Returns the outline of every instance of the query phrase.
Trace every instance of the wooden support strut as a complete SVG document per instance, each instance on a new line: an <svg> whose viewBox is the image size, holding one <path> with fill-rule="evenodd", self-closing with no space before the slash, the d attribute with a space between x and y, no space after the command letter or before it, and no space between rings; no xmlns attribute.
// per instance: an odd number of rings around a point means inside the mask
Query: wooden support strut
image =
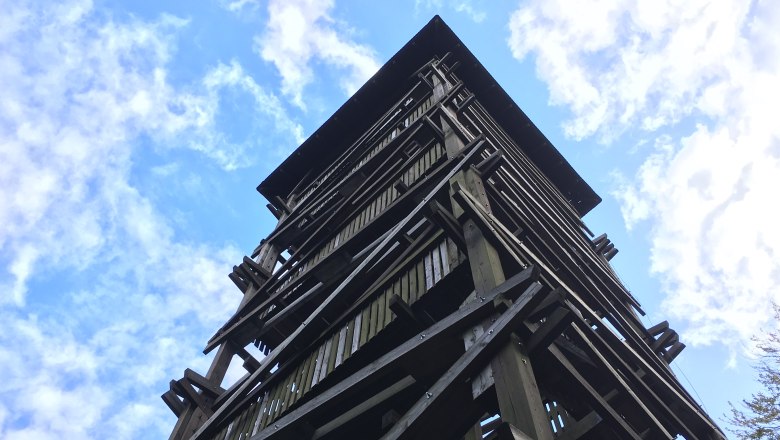
<svg viewBox="0 0 780 440"><path fill-rule="evenodd" d="M483 215L473 199L473 196L469 195L462 189L458 189L455 194L457 201L469 209L470 215L484 221L482 227L494 233L501 231L503 237L495 236L496 240L513 239L508 231L503 230L501 223L491 217L489 222L480 216ZM661 380L665 387L669 387L669 391L675 393L679 392L662 378L659 371L647 365L647 362L653 360L641 357L629 347L623 343L618 343L620 348L630 354L631 358L643 364L655 377ZM600 318L591 310L587 306L578 295L566 287L567 294L571 296L571 301L576 301L580 310L593 322L600 322ZM691 406L691 402L681 395L677 395L693 412L696 416L700 417L703 422L717 433L717 429L712 424L700 411ZM564 288L566 284L559 280L547 269L543 267L544 271ZM657 400L658 397L650 388L644 388ZM503 247L506 251L511 252L509 243L502 241L506 246ZM614 334L607 330L604 333L614 339ZM697 438L697 436L690 433L687 429L687 436L691 438ZM674 412L667 412L669 417L676 418ZM683 429L687 428L684 425L678 424ZM640 382L641 385L648 387L644 382Z"/></svg>
<svg viewBox="0 0 780 440"><path fill-rule="evenodd" d="M505 343L513 331L533 309L540 299L541 295L542 285L537 282L531 285L507 311L499 316L496 320L456 362L452 367L439 378L436 382L404 415L382 438L386 440L424 438L428 437L420 433L426 428L434 428L440 425L449 415L448 411L449 405L458 404L448 400L456 384L463 382L478 372L484 364L498 351L500 344Z"/></svg>
<svg viewBox="0 0 780 440"><path fill-rule="evenodd" d="M385 252L390 244L396 242L398 236L413 218L417 218L423 206L437 194L449 181L453 175L471 163L472 157L482 148L483 140L477 140L464 149L464 154L450 170L431 190L419 206L411 211L399 224L395 226L387 236L333 292L314 310L309 318L277 348L264 358L259 369L250 375L222 405L215 412L214 416L209 419L194 435L194 439L203 439L215 423L221 422L225 416L236 411L233 405L236 400L244 399L249 391L266 375L279 358L288 355L291 350L296 350L296 342L305 334L316 332L319 327L311 324L319 321L321 313L327 308L333 306L343 290L352 283L355 278L381 253Z"/></svg>
<svg viewBox="0 0 780 440"><path fill-rule="evenodd" d="M358 394L364 389L397 369L408 359L418 359L428 353L445 338L457 337L466 328L495 313L497 306L493 299L500 295L519 289L528 290L532 285L535 271L529 268L519 273L489 292L482 298L464 306L408 340L370 364L279 419L275 421L273 426L257 433L251 440L275 438L291 438L297 426L316 414L341 408L342 403ZM533 308L540 295L536 295L527 304L528 309Z"/></svg>
<svg viewBox="0 0 780 440"><path fill-rule="evenodd" d="M500 412L503 420L519 427L538 440L552 439L552 433L543 410L543 406L536 381L526 353L510 344L490 362ZM501 263L497 252L484 236L472 219L467 219L462 227L475 288L478 295L504 282L504 275ZM458 121L458 115L451 112L447 107L440 104L445 145L448 155L456 155L463 147L464 141L476 137ZM490 207L482 179L476 167L472 166L468 170L455 176L450 182L452 188L451 195L456 191L461 182L478 195L481 206L489 211ZM437 83L438 88L447 88L449 83ZM483 167L488 167L488 163L483 162ZM459 206L456 214L462 211Z"/></svg>

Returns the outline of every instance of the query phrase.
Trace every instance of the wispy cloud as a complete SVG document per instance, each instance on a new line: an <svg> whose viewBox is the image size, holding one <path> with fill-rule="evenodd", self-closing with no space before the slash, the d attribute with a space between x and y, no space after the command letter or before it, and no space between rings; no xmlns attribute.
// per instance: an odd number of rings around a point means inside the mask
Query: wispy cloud
<svg viewBox="0 0 780 440"><path fill-rule="evenodd" d="M181 374L184 365L206 370L208 360L197 351L209 333L228 317L236 303L235 289L224 274L241 256L231 244L188 242L161 213L152 194L143 192L131 179L136 160L161 148L171 152L193 149L225 171L244 166L256 145L251 128L246 139L228 139L218 121L225 95L238 93L254 105L254 123L283 145L298 143L302 137L300 126L287 116L277 97L261 88L237 62L215 65L200 82L181 86L169 82L166 68L176 48L176 39L188 21L165 15L153 21L114 18L94 10L89 1L72 1L45 6L32 2L17 1L0 6L0 84L4 84L0 108L0 321L5 325L0 337L0 438L157 438L170 432L171 416L158 397L169 379ZM175 164L154 174L159 179L176 179Z"/></svg>
<svg viewBox="0 0 780 440"><path fill-rule="evenodd" d="M334 6L334 0L270 0L268 6L269 17L264 33L255 39L257 50L264 60L273 63L281 77L283 93L299 108L306 109L306 104L303 96L304 88L314 80L314 70L311 64L319 62L343 72L339 85L346 94L351 95L378 70L379 66L375 53L369 46L353 41L349 31L329 15Z"/></svg>
<svg viewBox="0 0 780 440"><path fill-rule="evenodd" d="M415 11L418 13L423 10L430 12L438 13L446 7L452 8L456 12L464 14L476 23L481 23L487 18L487 14L483 7L474 5L479 1L467 0L415 0Z"/></svg>
<svg viewBox="0 0 780 440"><path fill-rule="evenodd" d="M602 2L579 6L570 3L532 1L519 8L511 17L509 45L517 59L533 55L539 76L549 84L552 102L570 108L573 117L564 125L568 134L577 139L595 135L608 142L627 130L640 130L658 138L655 148L633 177L622 179L615 190L628 227L647 220L651 233L652 270L664 283L664 310L674 318L687 323L686 341L696 344L725 343L733 348L742 346L771 319L770 301L780 301L780 234L775 224L780 212L774 194L780 172L780 127L774 122L780 106L780 40L774 30L780 25L780 11L768 3L740 1L708 2Z"/></svg>
<svg viewBox="0 0 780 440"><path fill-rule="evenodd" d="M253 11L260 7L260 0L220 0L220 5L226 9L231 12L244 12L247 10Z"/></svg>

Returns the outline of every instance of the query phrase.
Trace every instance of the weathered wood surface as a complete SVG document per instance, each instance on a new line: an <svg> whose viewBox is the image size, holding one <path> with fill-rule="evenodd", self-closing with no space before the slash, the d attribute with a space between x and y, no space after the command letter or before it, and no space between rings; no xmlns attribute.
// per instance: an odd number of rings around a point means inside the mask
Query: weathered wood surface
<svg viewBox="0 0 780 440"><path fill-rule="evenodd" d="M245 296L237 312L209 342L205 350L220 349L208 375L202 377L190 369L162 397L179 419L171 438L236 440L250 438L332 438L382 413L388 439L438 435L481 437L483 413L502 415L490 430L492 438L577 438L583 435L616 433L619 438L718 438L721 433L671 373L667 365L685 347L668 324L646 329L637 316L643 312L608 264L618 251L605 234L594 239L574 207L528 157L523 146L505 132L453 72L455 60L443 62L448 56L433 59L421 68L408 90L330 164L306 175L289 193L272 199L269 208L280 221L269 237L229 275ZM510 290L517 277L504 281L504 269L538 277L538 288L546 291L528 311ZM425 369L415 368L442 341L461 338L470 329L462 356L450 351L445 359L430 358ZM226 390L218 386L233 355L240 355L249 374ZM548 397L557 380L566 380L579 411L577 421L567 413L567 396ZM257 361L242 347L253 340L267 356ZM430 299L445 301L448 294L459 302L438 309ZM439 432L435 430L457 413L462 417ZM477 300L455 309L469 293ZM425 329L409 340L409 331ZM492 312L496 322L483 321ZM376 395L360 395L370 388Z"/></svg>

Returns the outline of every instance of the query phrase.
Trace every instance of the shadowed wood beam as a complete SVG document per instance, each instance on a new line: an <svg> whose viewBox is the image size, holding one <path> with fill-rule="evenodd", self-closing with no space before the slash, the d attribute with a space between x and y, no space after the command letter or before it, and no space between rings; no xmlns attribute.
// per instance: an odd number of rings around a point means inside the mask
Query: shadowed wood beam
<svg viewBox="0 0 780 440"><path fill-rule="evenodd" d="M506 422L502 422L496 429L497 440L535 440L526 434L518 428L511 424Z"/></svg>
<svg viewBox="0 0 780 440"><path fill-rule="evenodd" d="M312 324L320 321L323 311L339 303L338 299L342 293L364 270L379 255L387 250L388 246L396 242L398 236L413 219L417 218L423 208L449 181L451 177L469 164L476 153L480 151L484 141L480 139L469 145L460 159L451 160L451 168L432 189L419 205L414 209L397 225L390 232L386 237L334 291L331 295L326 298L296 330L261 362L261 367L249 376L215 413L192 437L196 440L204 439L213 426L228 418L239 411L244 405L235 405L236 401L244 399L247 395L268 373L278 360L293 351L303 337L317 332L317 326Z"/></svg>
<svg viewBox="0 0 780 440"><path fill-rule="evenodd" d="M349 422L414 384L416 380L411 376L405 376L404 378L360 403L324 425L316 429L311 440L316 440Z"/></svg>
<svg viewBox="0 0 780 440"><path fill-rule="evenodd" d="M422 430L426 427L434 427L452 416L448 410L453 403L450 398L456 386L463 383L479 371L482 366L487 363L499 348L501 344L506 342L512 332L532 310L541 297L539 293L542 289L542 285L537 282L530 286L512 306L498 318L455 363L449 370L444 373L430 389L426 392L382 438L387 440L419 438Z"/></svg>
<svg viewBox="0 0 780 440"><path fill-rule="evenodd" d="M634 343L630 344L622 342L611 330L605 329L603 333L605 347L619 353L617 360L623 363L629 362L648 372L656 387L655 391L649 390L644 382L641 383L656 400L661 392L672 396L683 404L676 411L680 417L692 416L698 425L696 431L712 433L717 438L725 438L719 430L671 374L666 363L654 355L644 339L640 342L636 334L623 332L631 337ZM483 230L488 231L507 253L519 263L526 264L513 249L519 250L530 256L534 265L538 265L544 276L565 290L569 302L573 304L570 309L577 310L582 314L582 318L575 319L575 323L581 322L585 327L589 327L583 318L595 323L601 323L601 317L584 300L580 295L573 290L539 259L521 242L508 231L500 221L482 209L472 195L460 188L456 188L456 201L467 209L470 215L479 221ZM624 328L619 322L610 320L610 323L618 328ZM607 307L613 308L608 302L601 302ZM688 414L680 414L681 410ZM643 333L647 332L643 327Z"/></svg>
<svg viewBox="0 0 780 440"><path fill-rule="evenodd" d="M534 271L528 268L512 277L506 282L489 293L482 299L469 303L422 332L416 335L399 346L349 377L274 422L273 429L266 429L257 433L251 440L274 438L295 438L296 426L309 420L314 414L340 407L341 403L355 395L367 386L394 371L408 359L420 359L444 338L453 337L458 339L464 330L495 312L496 306L492 300L497 296L505 292L520 288L527 289L529 282L529 277L534 275Z"/></svg>

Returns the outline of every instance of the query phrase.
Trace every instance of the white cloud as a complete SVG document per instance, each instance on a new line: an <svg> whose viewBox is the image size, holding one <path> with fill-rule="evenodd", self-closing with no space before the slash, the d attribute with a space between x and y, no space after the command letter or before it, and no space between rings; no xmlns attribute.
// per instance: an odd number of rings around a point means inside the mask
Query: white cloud
<svg viewBox="0 0 780 440"><path fill-rule="evenodd" d="M553 103L569 107L573 118L564 125L568 135L578 138L596 135L608 141L626 130L637 129L658 137L656 146L632 178L619 178L613 195L621 202L623 215L629 228L642 221L650 223L651 269L664 282L664 312L687 325L684 336L689 344L723 343L735 349L749 344L750 336L759 332L771 317L770 301L780 301L780 233L776 225L780 210L775 202L780 170L780 128L776 123L780 98L780 39L775 31L780 25L780 12L769 2L728 1L718 2L602 2L579 6L569 3L532 1L521 6L511 17L509 45L518 60L533 54L539 76L548 83ZM686 120L696 125L692 130L678 122Z"/></svg>
<svg viewBox="0 0 780 440"><path fill-rule="evenodd" d="M224 8L231 12L236 12L234 13L243 12L247 11L245 10L253 11L257 9L260 5L259 0L235 0L231 1L227 0L220 0L220 5Z"/></svg>
<svg viewBox="0 0 780 440"><path fill-rule="evenodd" d="M268 6L269 17L264 34L256 38L257 51L264 60L273 63L281 76L283 93L298 107L305 109L306 105L303 96L304 88L315 79L312 63L320 62L344 71L339 84L346 94L351 95L378 70L379 66L374 52L370 47L352 41L348 31L329 15L334 6L334 0L270 0Z"/></svg>
<svg viewBox="0 0 780 440"><path fill-rule="evenodd" d="M423 9L437 13L447 5L452 8L455 12L466 14L474 23L480 23L484 21L488 14L480 7L475 7L473 0L452 0L448 1L440 0L415 0L415 10L418 14Z"/></svg>
<svg viewBox="0 0 780 440"><path fill-rule="evenodd" d="M209 361L198 350L212 330L224 321L237 304L238 294L225 275L241 255L233 246L221 243L203 244L184 241L154 203L154 194L144 193L131 180L136 159L155 153L149 148L192 148L227 171L246 164L255 147L251 132L269 126L279 144L300 142L302 129L288 118L276 96L263 90L238 63L219 64L207 72L202 82L183 87L170 84L166 69L186 21L166 15L154 21L114 19L85 0L50 5L19 1L0 5L0 83L4 87L0 105L0 323L0 438L155 438L168 434L175 420L159 398L169 379L180 376L185 365L205 372ZM227 92L241 94L256 107L248 139L228 139L217 121ZM176 164L155 173L161 179L176 179ZM73 279L83 279L82 290L72 291Z"/></svg>

